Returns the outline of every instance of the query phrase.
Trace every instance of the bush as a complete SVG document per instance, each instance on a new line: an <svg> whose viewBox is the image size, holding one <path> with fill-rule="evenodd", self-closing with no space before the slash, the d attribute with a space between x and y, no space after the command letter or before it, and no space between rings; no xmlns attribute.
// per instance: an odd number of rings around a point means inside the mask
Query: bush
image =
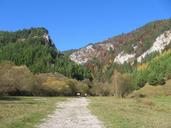
<svg viewBox="0 0 171 128"><path fill-rule="evenodd" d="M90 94L93 96L113 96L114 95L114 91L113 86L110 85L112 84L107 83L103 83L97 82L96 84L95 82L90 90Z"/></svg>
<svg viewBox="0 0 171 128"><path fill-rule="evenodd" d="M94 82L93 85L90 90L90 94L94 96L113 96L124 97L130 93L134 88L133 84L133 80L132 75L128 74L122 74L116 71L113 74L112 78L112 82L110 83Z"/></svg>
<svg viewBox="0 0 171 128"><path fill-rule="evenodd" d="M133 83L133 79L131 75L129 74L122 74L116 71L113 73L112 85L114 89L114 95L120 97L124 97L134 89Z"/></svg>
<svg viewBox="0 0 171 128"><path fill-rule="evenodd" d="M16 66L13 64L9 62L5 62L0 64L0 94L15 95L32 95L32 91L33 87L37 84L37 82L34 76L26 66Z"/></svg>
<svg viewBox="0 0 171 128"><path fill-rule="evenodd" d="M75 92L81 92L82 94L87 93L88 93L89 88L87 84L83 82L71 79L68 78L58 73L53 74L51 73L37 74L35 75L31 73L29 69L25 66L17 66L10 62L4 62L0 64L0 95L26 95L45 96L73 96L77 93Z"/></svg>
<svg viewBox="0 0 171 128"><path fill-rule="evenodd" d="M101 90L102 86L102 85L98 83L99 84L95 83L97 84L94 83L91 88L90 91L90 95L95 96L99 96L103 94L101 93L102 89Z"/></svg>
<svg viewBox="0 0 171 128"><path fill-rule="evenodd" d="M167 81L169 79L171 79L171 65L169 63L168 66L166 70L166 77Z"/></svg>
<svg viewBox="0 0 171 128"><path fill-rule="evenodd" d="M45 73L47 74L42 74L36 75L37 79L39 79L39 84L40 82L39 88L37 90L39 91L35 92L40 95L57 96L75 96L76 92L81 92L82 94L87 93L88 93L89 88L88 85L80 81L75 80L71 79L69 79L63 76L58 74L58 75L47 73L49 74Z"/></svg>

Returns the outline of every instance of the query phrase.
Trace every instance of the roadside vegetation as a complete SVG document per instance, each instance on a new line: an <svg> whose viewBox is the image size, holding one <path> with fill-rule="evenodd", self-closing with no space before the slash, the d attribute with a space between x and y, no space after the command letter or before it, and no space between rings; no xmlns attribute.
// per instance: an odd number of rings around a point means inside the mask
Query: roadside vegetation
<svg viewBox="0 0 171 128"><path fill-rule="evenodd" d="M56 104L57 103L66 99L67 98L57 97L16 97L12 96L14 97L0 97L0 128L32 128L36 125L44 118L50 113L54 110L55 110Z"/></svg>
<svg viewBox="0 0 171 128"><path fill-rule="evenodd" d="M93 114L95 114L99 119L103 121L106 127L107 128L170 128L171 126L171 96L158 96L158 97L138 98L128 98L122 99L114 97L94 97L90 98L91 102L89 107Z"/></svg>

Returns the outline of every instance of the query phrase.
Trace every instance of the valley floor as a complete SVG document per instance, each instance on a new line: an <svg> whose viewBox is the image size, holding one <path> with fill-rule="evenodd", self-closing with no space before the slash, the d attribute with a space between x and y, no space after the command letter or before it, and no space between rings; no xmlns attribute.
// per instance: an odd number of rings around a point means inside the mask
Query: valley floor
<svg viewBox="0 0 171 128"><path fill-rule="evenodd" d="M54 111L58 102L66 100L66 98L60 97L0 97L0 128L34 128L35 125L47 115Z"/></svg>
<svg viewBox="0 0 171 128"><path fill-rule="evenodd" d="M171 128L171 96L163 97L141 98L136 98L132 99L128 98L125 99L121 99L113 97L101 97L79 98L49 97L0 97L0 128L53 128L104 128L102 127L109 128Z"/></svg>
<svg viewBox="0 0 171 128"><path fill-rule="evenodd" d="M104 123L106 127L107 128L171 128L171 96L163 97L144 98L128 99L120 99L112 97L94 97L90 98L92 102L91 103L89 107L93 114L94 114L100 118Z"/></svg>

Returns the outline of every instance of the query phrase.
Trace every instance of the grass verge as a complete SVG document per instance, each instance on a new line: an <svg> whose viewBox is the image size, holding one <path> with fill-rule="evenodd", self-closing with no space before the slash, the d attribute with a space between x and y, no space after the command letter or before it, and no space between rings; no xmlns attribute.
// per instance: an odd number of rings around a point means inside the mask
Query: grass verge
<svg viewBox="0 0 171 128"><path fill-rule="evenodd" d="M122 99L111 97L94 97L90 98L92 102L91 102L89 107L93 114L98 116L100 120L102 120L107 128L171 128L171 96L163 97L156 97L146 98L126 99Z"/></svg>
<svg viewBox="0 0 171 128"><path fill-rule="evenodd" d="M59 97L0 97L0 128L32 128L43 118L48 114L54 110L57 102L65 100L67 98Z"/></svg>

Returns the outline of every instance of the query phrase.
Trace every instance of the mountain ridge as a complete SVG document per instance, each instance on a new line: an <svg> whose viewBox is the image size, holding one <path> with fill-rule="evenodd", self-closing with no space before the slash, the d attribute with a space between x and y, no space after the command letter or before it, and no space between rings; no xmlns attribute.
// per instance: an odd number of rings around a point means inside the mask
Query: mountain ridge
<svg viewBox="0 0 171 128"><path fill-rule="evenodd" d="M141 27L130 32L125 34L121 34L108 39L101 42L98 42L93 44L87 45L84 47L77 50L72 50L71 54L70 55L70 59L75 62L79 64L85 64L89 63L95 58L100 58L100 56L105 57L106 53L107 55L107 59L110 55L109 51L110 52L114 52L113 56L115 56L112 58L114 62L118 62L114 59L118 56L119 59L121 55L122 54L129 54L131 55L126 55L131 58L140 56L151 47L157 38L159 36L164 33L166 31L171 29L171 19L167 19L165 20L159 20L148 23ZM118 63L121 63L122 64L127 61L128 63L128 59L125 61L123 60ZM135 49L135 53L132 54L130 53L134 51ZM132 61L135 61L135 59L132 59ZM105 61L109 61L111 58L108 60ZM140 62L140 59L137 60Z"/></svg>

